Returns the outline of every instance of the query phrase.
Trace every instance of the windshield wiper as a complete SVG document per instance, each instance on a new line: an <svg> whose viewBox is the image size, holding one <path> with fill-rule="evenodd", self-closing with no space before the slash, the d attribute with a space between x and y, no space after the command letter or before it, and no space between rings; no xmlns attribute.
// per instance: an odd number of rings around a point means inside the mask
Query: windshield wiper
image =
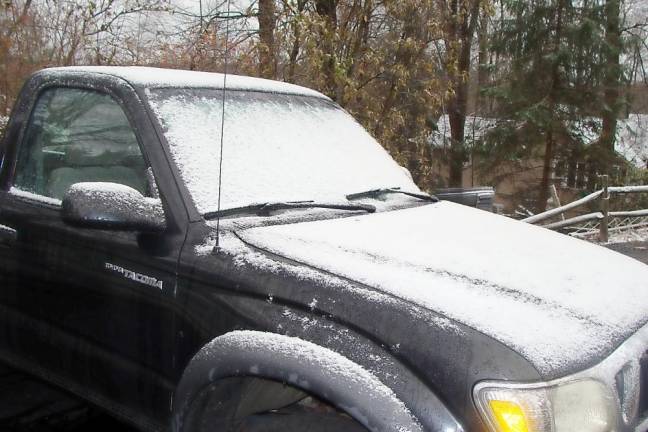
<svg viewBox="0 0 648 432"><path fill-rule="evenodd" d="M293 202L269 202L256 204L240 207L205 213L203 216L206 220L235 215L243 213L254 214L260 216L269 216L274 211L280 210L303 209L318 208L353 211L365 211L371 213L376 212L376 207L372 205L362 204L330 203L321 203L313 201L297 201Z"/></svg>
<svg viewBox="0 0 648 432"><path fill-rule="evenodd" d="M379 197L383 195L394 194L401 194L413 197L419 199L432 202L438 202L439 200L436 196L430 195L423 193L412 192L401 190L400 187L394 187L390 188L384 188L374 189L362 192L346 195L347 200L352 200L364 198L375 198Z"/></svg>

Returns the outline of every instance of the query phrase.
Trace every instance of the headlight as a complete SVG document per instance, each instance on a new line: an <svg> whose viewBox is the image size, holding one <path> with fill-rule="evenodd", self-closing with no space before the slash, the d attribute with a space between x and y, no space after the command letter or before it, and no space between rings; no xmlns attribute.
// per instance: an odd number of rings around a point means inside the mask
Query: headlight
<svg viewBox="0 0 648 432"><path fill-rule="evenodd" d="M492 432L616 432L618 421L615 397L606 385L594 380L581 380L552 385L532 385L497 382L480 383L475 388L474 394L475 402L481 415Z"/></svg>

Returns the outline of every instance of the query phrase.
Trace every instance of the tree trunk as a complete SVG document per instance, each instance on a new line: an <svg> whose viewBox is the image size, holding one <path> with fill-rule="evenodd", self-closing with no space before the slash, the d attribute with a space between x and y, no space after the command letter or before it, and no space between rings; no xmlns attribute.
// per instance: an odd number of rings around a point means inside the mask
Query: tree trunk
<svg viewBox="0 0 648 432"><path fill-rule="evenodd" d="M449 175L449 187L461 187L463 183L462 181L463 175L463 166L466 158L466 154L464 141L465 129L465 107L460 107L456 103L451 105L449 116L450 129L452 138L450 152Z"/></svg>
<svg viewBox="0 0 648 432"><path fill-rule="evenodd" d="M451 135L451 148L449 187L462 187L463 165L467 158L467 150L465 144L465 124L467 112L468 100L471 49L472 37L466 34L467 30L462 30L462 38L457 67L458 71L458 75L454 81L454 94L449 106L449 119Z"/></svg>
<svg viewBox="0 0 648 432"><path fill-rule="evenodd" d="M567 187L573 188L576 187L577 174L578 162L580 158L580 153L575 149L571 151L570 156L567 162Z"/></svg>
<svg viewBox="0 0 648 432"><path fill-rule="evenodd" d="M276 79L276 53L274 36L276 24L275 9L275 0L259 0L258 7L259 35L260 43L258 48L259 52L259 73L261 77L272 79Z"/></svg>
<svg viewBox="0 0 648 432"><path fill-rule="evenodd" d="M538 200L536 206L537 213L545 212L548 199L549 199L549 189L552 176L552 172L554 153L555 141L554 132L550 129L547 134L545 145L545 152L543 162L543 168L542 177Z"/></svg>
<svg viewBox="0 0 648 432"><path fill-rule="evenodd" d="M551 87L549 97L549 111L554 118L551 119L546 132L545 147L545 152L543 162L543 170L541 183L539 189L538 200L536 204L536 211L540 213L545 211L549 197L549 187L552 180L553 172L553 162L555 150L555 133L557 126L555 117L556 109L556 103L560 89L560 65L558 61L554 60L552 71ZM562 41L563 31L563 15L565 7L565 0L559 0L557 8L556 24L554 40L553 52L555 56L559 52Z"/></svg>
<svg viewBox="0 0 648 432"><path fill-rule="evenodd" d="M605 55L606 63L604 75L604 105L602 115L602 129L599 141L600 148L599 157L600 174L611 175L615 152L615 140L618 114L620 110L619 97L619 90L621 77L620 54L622 49L620 27L620 0L607 0L605 8L606 18L606 31L605 35L606 45Z"/></svg>
<svg viewBox="0 0 648 432"><path fill-rule="evenodd" d="M478 56L478 93L477 97L479 114L486 117L488 106L486 99L482 94L483 90L487 87L489 79L489 71L488 67L489 59L488 49L489 37L488 30L489 16L486 12L482 12L480 18L480 23L478 37L478 45L479 49Z"/></svg>
<svg viewBox="0 0 648 432"><path fill-rule="evenodd" d="M293 43L289 55L287 81L291 83L296 83L296 67L301 45L301 30L299 17L303 12L306 5L306 0L297 0L297 14L291 20L291 25L293 33Z"/></svg>
<svg viewBox="0 0 648 432"><path fill-rule="evenodd" d="M325 56L323 70L325 79L323 92L334 100L339 100L339 94L336 77L336 66L337 62L336 58L335 49L334 36L337 29L337 0L315 0L316 11L324 21L323 25L324 27L321 32L320 47Z"/></svg>
<svg viewBox="0 0 648 432"><path fill-rule="evenodd" d="M449 22L447 26L446 45L449 50L448 64L452 68L456 63L456 69L451 78L451 83L454 93L449 103L449 109L448 113L451 133L451 146L449 166L449 187L462 187L463 165L467 158L467 154L465 146L465 123L467 111L472 45L476 24L479 19L480 0L452 0L451 5L451 12L448 18ZM455 49L450 48L458 42L459 47Z"/></svg>

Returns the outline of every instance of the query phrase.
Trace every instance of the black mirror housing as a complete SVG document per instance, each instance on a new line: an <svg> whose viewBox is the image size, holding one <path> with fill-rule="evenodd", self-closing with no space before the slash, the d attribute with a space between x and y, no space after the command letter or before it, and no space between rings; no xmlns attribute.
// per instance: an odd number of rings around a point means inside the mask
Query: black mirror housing
<svg viewBox="0 0 648 432"><path fill-rule="evenodd" d="M86 182L73 184L65 194L62 204L62 213L64 221L71 225L87 228L110 230L149 232L156 232L163 231L166 227L164 213L160 199L146 198L139 192L131 187L114 183Z"/></svg>

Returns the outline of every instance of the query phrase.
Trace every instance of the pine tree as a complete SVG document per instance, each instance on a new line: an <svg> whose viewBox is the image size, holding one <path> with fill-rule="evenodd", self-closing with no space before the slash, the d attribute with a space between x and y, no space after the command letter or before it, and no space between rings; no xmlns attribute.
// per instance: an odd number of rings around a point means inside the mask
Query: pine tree
<svg viewBox="0 0 648 432"><path fill-rule="evenodd" d="M542 158L542 178L536 196L536 211L543 211L546 207L554 165L557 159L567 158L583 147L584 139L573 125L598 113L596 108L602 105L601 81L609 69L606 64L606 5L598 0L535 0L527 2L512 0L502 0L503 12L500 32L493 36L492 51L508 59L506 71L499 71L498 83L487 91L495 100L497 114L500 119L499 126L490 136L484 147L492 158Z"/></svg>

